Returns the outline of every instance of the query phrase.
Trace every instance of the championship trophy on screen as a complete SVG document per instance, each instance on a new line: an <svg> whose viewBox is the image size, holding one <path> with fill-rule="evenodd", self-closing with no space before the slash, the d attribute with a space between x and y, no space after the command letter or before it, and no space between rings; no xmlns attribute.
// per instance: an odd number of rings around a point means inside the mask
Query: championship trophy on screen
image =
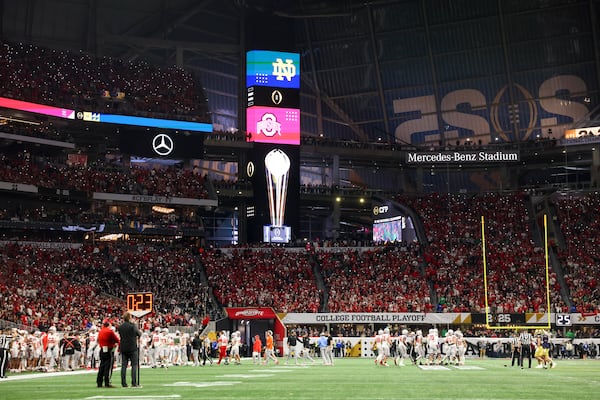
<svg viewBox="0 0 600 400"><path fill-rule="evenodd" d="M287 154L282 149L272 149L265 157L265 166L267 185L267 192L268 196L271 225L279 227L283 226L289 174L290 164L290 160Z"/></svg>

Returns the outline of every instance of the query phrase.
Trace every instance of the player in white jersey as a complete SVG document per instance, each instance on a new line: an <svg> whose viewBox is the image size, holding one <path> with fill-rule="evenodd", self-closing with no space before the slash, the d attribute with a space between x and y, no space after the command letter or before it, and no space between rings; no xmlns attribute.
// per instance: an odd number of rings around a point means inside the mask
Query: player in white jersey
<svg viewBox="0 0 600 400"><path fill-rule="evenodd" d="M152 349L152 336L148 330L144 330L140 338L140 353L139 357L141 365L152 365L152 357L151 353Z"/></svg>
<svg viewBox="0 0 600 400"><path fill-rule="evenodd" d="M33 371L38 369L41 365L42 349L41 337L41 333L38 329L33 334L28 336L28 370Z"/></svg>
<svg viewBox="0 0 600 400"><path fill-rule="evenodd" d="M381 348L382 358L380 362L380 364L384 366L388 366L388 365L387 361L390 355L391 344L392 338L391 340L390 330L389 328L385 328L382 335L381 336Z"/></svg>
<svg viewBox="0 0 600 400"><path fill-rule="evenodd" d="M375 350L377 354L375 361L375 365L381 365L381 361L383 358L382 346L381 345L383 337L383 330L378 330L378 331L374 338L374 343L373 347Z"/></svg>
<svg viewBox="0 0 600 400"><path fill-rule="evenodd" d="M13 338L11 342L9 351L10 355L9 370L14 373L21 372L22 368L21 366L22 362L23 354L22 347L23 337L21 334L21 332L16 329L12 329L12 336Z"/></svg>
<svg viewBox="0 0 600 400"><path fill-rule="evenodd" d="M201 351L202 363L203 366L206 365L206 361L209 361L210 365L213 365L213 349L212 345L213 343L210 337L208 336L204 336L201 338L202 342L202 347Z"/></svg>
<svg viewBox="0 0 600 400"><path fill-rule="evenodd" d="M159 336L159 356L160 364L161 368L167 368L168 366L170 349L169 344L169 333L168 328L163 328Z"/></svg>
<svg viewBox="0 0 600 400"><path fill-rule="evenodd" d="M179 365L180 360L179 357L179 346L181 335L178 330L174 335L168 333L168 354L167 358L172 365Z"/></svg>
<svg viewBox="0 0 600 400"><path fill-rule="evenodd" d="M395 365L400 366L404 366L404 360L410 358L410 356L408 353L407 340L408 334L408 330L404 329L401 333L396 339L396 348L397 354L394 360Z"/></svg>
<svg viewBox="0 0 600 400"><path fill-rule="evenodd" d="M97 341L98 337L98 332L96 326L92 325L88 332L86 343L87 343L86 350L86 368L89 369L96 368L96 364L99 363L100 353L100 348Z"/></svg>
<svg viewBox="0 0 600 400"><path fill-rule="evenodd" d="M437 329L429 329L429 332L427 336L427 344L428 364L436 364L440 351L439 338Z"/></svg>
<svg viewBox="0 0 600 400"><path fill-rule="evenodd" d="M461 331L460 330L456 330L454 334L456 338L457 356L457 364L460 365L464 365L465 363L465 356L467 348L467 345L463 335Z"/></svg>
<svg viewBox="0 0 600 400"><path fill-rule="evenodd" d="M413 343L414 349L416 356L415 360L415 364L422 364L422 363L425 358L425 352L424 343L422 332L421 330L417 330L415 334Z"/></svg>
<svg viewBox="0 0 600 400"><path fill-rule="evenodd" d="M52 372L59 364L59 348L60 338L58 334L55 326L51 326L48 330L46 340L47 346L46 351L47 371Z"/></svg>
<svg viewBox="0 0 600 400"><path fill-rule="evenodd" d="M445 336L444 341L444 356L442 359L442 363L449 364L447 363L453 364L457 364L457 348L456 337L453 330L448 330Z"/></svg>
<svg viewBox="0 0 600 400"><path fill-rule="evenodd" d="M20 345L20 350L19 354L20 358L20 363L19 367L21 371L26 371L28 364L28 349L29 345L28 340L29 333L25 330L19 330L20 337L19 341Z"/></svg>
<svg viewBox="0 0 600 400"><path fill-rule="evenodd" d="M180 356L180 361L181 365L188 365L189 360L188 351L188 346L191 342L190 337L188 333L183 333L181 336L180 344L179 348Z"/></svg>
<svg viewBox="0 0 600 400"><path fill-rule="evenodd" d="M153 332L150 339L150 364L152 368L156 368L160 361L160 357L161 347L160 343L161 333L161 327L156 327Z"/></svg>
<svg viewBox="0 0 600 400"><path fill-rule="evenodd" d="M238 331L234 331L231 336L230 346L230 359L232 359L233 363L237 365L241 364L240 350L241 344L241 333Z"/></svg>
<svg viewBox="0 0 600 400"><path fill-rule="evenodd" d="M414 340L415 342L415 332L411 330L412 331L409 331L406 337L406 342L407 352L409 356L412 363L415 364L415 360L416 358Z"/></svg>

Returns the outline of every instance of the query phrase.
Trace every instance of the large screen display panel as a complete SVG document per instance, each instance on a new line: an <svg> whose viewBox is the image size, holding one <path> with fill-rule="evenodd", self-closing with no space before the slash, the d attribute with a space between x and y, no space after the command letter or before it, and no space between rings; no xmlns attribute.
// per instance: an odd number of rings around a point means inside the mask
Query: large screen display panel
<svg viewBox="0 0 600 400"><path fill-rule="evenodd" d="M406 225L406 218L402 216L398 216L393 218L392 218L378 222L373 224L373 241L377 243L394 242L398 242L403 240L402 232Z"/></svg>
<svg viewBox="0 0 600 400"><path fill-rule="evenodd" d="M259 50L247 51L246 64L246 86L263 86L300 89L300 53L294 53Z"/></svg>
<svg viewBox="0 0 600 400"><path fill-rule="evenodd" d="M131 127L120 129L120 150L124 153L136 156L149 157L165 159L193 159L202 158L204 154L204 135L198 133L194 134L175 133L171 131L167 132L151 132L144 129Z"/></svg>
<svg viewBox="0 0 600 400"><path fill-rule="evenodd" d="M289 243L291 240L291 227L287 226L280 226L265 225L263 228L263 242L268 243Z"/></svg>
<svg viewBox="0 0 600 400"><path fill-rule="evenodd" d="M378 204L373 207L373 241L376 243L408 242L415 241L417 237L412 219L399 209L391 202L388 202L383 204Z"/></svg>
<svg viewBox="0 0 600 400"><path fill-rule="evenodd" d="M296 109L254 106L247 108L246 121L248 137L248 141L264 143L300 145L300 110Z"/></svg>
<svg viewBox="0 0 600 400"><path fill-rule="evenodd" d="M253 187L254 195L252 199L248 204L253 210L252 216L248 216L248 240L257 242L265 239L266 233L270 242L276 242L285 243L297 229L298 223L300 168L299 161L300 155L299 146L285 145L276 145L265 143L257 143L249 156L249 161L245 168ZM273 229L266 230L265 226Z"/></svg>

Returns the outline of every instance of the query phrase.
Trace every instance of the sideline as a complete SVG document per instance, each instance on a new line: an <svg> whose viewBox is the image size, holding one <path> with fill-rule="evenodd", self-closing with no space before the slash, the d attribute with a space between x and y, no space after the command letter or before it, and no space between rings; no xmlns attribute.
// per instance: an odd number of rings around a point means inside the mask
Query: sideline
<svg viewBox="0 0 600 400"><path fill-rule="evenodd" d="M35 379L47 377L66 376L93 373L97 374L97 371L93 370L79 369L81 370L71 371L45 372L38 372L32 373L28 372L22 373L17 373L7 374L7 378L0 380L0 385L4 382L16 381L23 380Z"/></svg>

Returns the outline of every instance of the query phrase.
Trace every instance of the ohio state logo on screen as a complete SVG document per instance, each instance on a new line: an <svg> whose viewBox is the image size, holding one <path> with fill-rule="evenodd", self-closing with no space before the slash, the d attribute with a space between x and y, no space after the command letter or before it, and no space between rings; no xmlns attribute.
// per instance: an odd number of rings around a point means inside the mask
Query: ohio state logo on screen
<svg viewBox="0 0 600 400"><path fill-rule="evenodd" d="M277 120L276 116L271 113L265 113L262 117L260 121L257 122L257 133L261 133L268 137L272 137L276 135L281 135L281 124Z"/></svg>

